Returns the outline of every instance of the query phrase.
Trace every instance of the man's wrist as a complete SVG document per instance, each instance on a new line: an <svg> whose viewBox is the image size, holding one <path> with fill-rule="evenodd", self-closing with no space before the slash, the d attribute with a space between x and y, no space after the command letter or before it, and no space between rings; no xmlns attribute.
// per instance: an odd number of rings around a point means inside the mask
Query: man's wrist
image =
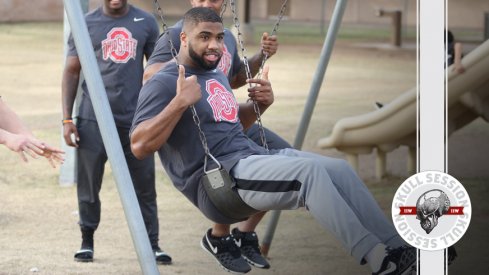
<svg viewBox="0 0 489 275"><path fill-rule="evenodd" d="M70 117L68 118L66 118L62 119L62 125L64 125L68 123L73 123L73 119Z"/></svg>

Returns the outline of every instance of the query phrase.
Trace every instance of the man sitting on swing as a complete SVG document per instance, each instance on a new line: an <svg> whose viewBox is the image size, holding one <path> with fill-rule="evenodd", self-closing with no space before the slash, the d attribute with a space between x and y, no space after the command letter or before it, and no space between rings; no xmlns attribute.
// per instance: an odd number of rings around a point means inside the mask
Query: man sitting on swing
<svg viewBox="0 0 489 275"><path fill-rule="evenodd" d="M250 264L256 267L267 269L270 265L267 260L261 253L257 236L255 229L264 216L266 212L260 212L251 216L244 222L240 222L233 228L232 232L233 236L240 245L241 254ZM144 75L145 80L150 78L157 72L170 63L180 48L180 35L183 25L183 20L180 20L166 30L163 26L164 33L158 40L145 68ZM241 60L238 53L240 47L229 29L224 29L223 51L217 68L223 72L228 78L232 88L238 88L246 84L247 74L247 69L244 60ZM278 42L277 37L272 30L272 34L263 33L260 43L260 47L259 51L246 61L251 75L257 74L263 65L264 59L275 55L278 49ZM292 147L290 144L275 133L265 127L259 127L258 123L254 123L245 130L245 134L259 145L263 145L262 135L266 137L266 143L269 149L283 149ZM228 1L231 5L231 9L236 25L237 18L235 6L235 0L226 1L222 0L190 0L191 7L203 7L211 9L221 15L226 8ZM224 236L228 235L229 225L213 224L212 234L216 236ZM159 12L162 22L165 22L161 10ZM279 18L283 15L284 8L282 7ZM278 20L274 28L276 30L280 21Z"/></svg>
<svg viewBox="0 0 489 275"><path fill-rule="evenodd" d="M228 80L222 72L215 69L222 55L224 34L222 21L218 14L207 8L194 8L185 13L182 31L180 35L181 45L176 61L182 65L170 64L151 78L142 88L131 130L131 147L135 156L141 159L158 151L163 166L176 187L208 218L217 223L230 224L243 220L253 212L272 210L285 210L306 207L320 225L331 232L360 264L368 263L374 274L400 274L415 268L416 254L415 249L405 246L403 241L386 217L364 184L345 161L291 149L286 149L268 152L245 136L243 130L256 120L252 102L238 105L234 97ZM214 237L210 229L200 242L204 249L213 255L224 268L237 273L247 273L251 268L243 258L228 229L228 236ZM256 101L262 114L273 102L273 91L265 68L262 79L252 79L246 80L255 85L248 90L250 98Z"/></svg>

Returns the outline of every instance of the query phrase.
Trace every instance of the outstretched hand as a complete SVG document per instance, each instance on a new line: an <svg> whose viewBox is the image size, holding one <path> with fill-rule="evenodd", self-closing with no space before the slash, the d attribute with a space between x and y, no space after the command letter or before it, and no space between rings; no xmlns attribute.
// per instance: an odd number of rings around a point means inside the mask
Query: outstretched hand
<svg viewBox="0 0 489 275"><path fill-rule="evenodd" d="M62 164L64 160L63 153L64 155L64 151L51 146L31 136L19 134L11 134L6 143L4 144L11 150L18 153L24 162L28 162L27 155L35 159L39 156L45 157L49 162L54 169L57 164Z"/></svg>
<svg viewBox="0 0 489 275"><path fill-rule="evenodd" d="M269 71L269 66L266 65L263 69L262 78L257 79L257 78L247 80L247 83L253 83L252 87L248 88L248 97L252 100L256 102L265 106L270 106L274 101L274 96L272 87L268 77Z"/></svg>
<svg viewBox="0 0 489 275"><path fill-rule="evenodd" d="M56 168L57 164L61 165L64 161L64 154L65 152L59 149L43 143L44 147L42 155L41 153L40 155L46 158L50 164L53 168Z"/></svg>
<svg viewBox="0 0 489 275"><path fill-rule="evenodd" d="M194 75L185 78L185 69L183 65L179 65L179 75L177 81L177 96L183 101L186 106L190 106L199 101L202 96L201 93L201 86L197 81L197 77Z"/></svg>

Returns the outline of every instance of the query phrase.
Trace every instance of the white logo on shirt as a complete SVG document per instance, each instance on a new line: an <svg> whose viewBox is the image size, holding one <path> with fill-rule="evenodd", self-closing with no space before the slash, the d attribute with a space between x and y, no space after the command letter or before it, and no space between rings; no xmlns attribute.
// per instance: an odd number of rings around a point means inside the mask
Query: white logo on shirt
<svg viewBox="0 0 489 275"><path fill-rule="evenodd" d="M143 20L146 18L138 18L134 17L133 21L134 19L134 22L138 22Z"/></svg>

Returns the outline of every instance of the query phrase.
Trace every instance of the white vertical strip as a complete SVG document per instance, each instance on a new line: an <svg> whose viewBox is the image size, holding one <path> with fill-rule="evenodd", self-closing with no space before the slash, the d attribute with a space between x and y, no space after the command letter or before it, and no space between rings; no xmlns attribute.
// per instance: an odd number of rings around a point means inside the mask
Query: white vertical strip
<svg viewBox="0 0 489 275"><path fill-rule="evenodd" d="M419 171L435 170L445 172L445 94L444 83L445 79L444 68L445 53L444 42L445 12L445 0L418 0L419 8L419 56L419 73L418 77L419 83L419 94L418 101L419 115L418 119L419 135ZM445 274L444 251L426 251L420 250L420 254L418 274L423 275L427 274L432 275Z"/></svg>

